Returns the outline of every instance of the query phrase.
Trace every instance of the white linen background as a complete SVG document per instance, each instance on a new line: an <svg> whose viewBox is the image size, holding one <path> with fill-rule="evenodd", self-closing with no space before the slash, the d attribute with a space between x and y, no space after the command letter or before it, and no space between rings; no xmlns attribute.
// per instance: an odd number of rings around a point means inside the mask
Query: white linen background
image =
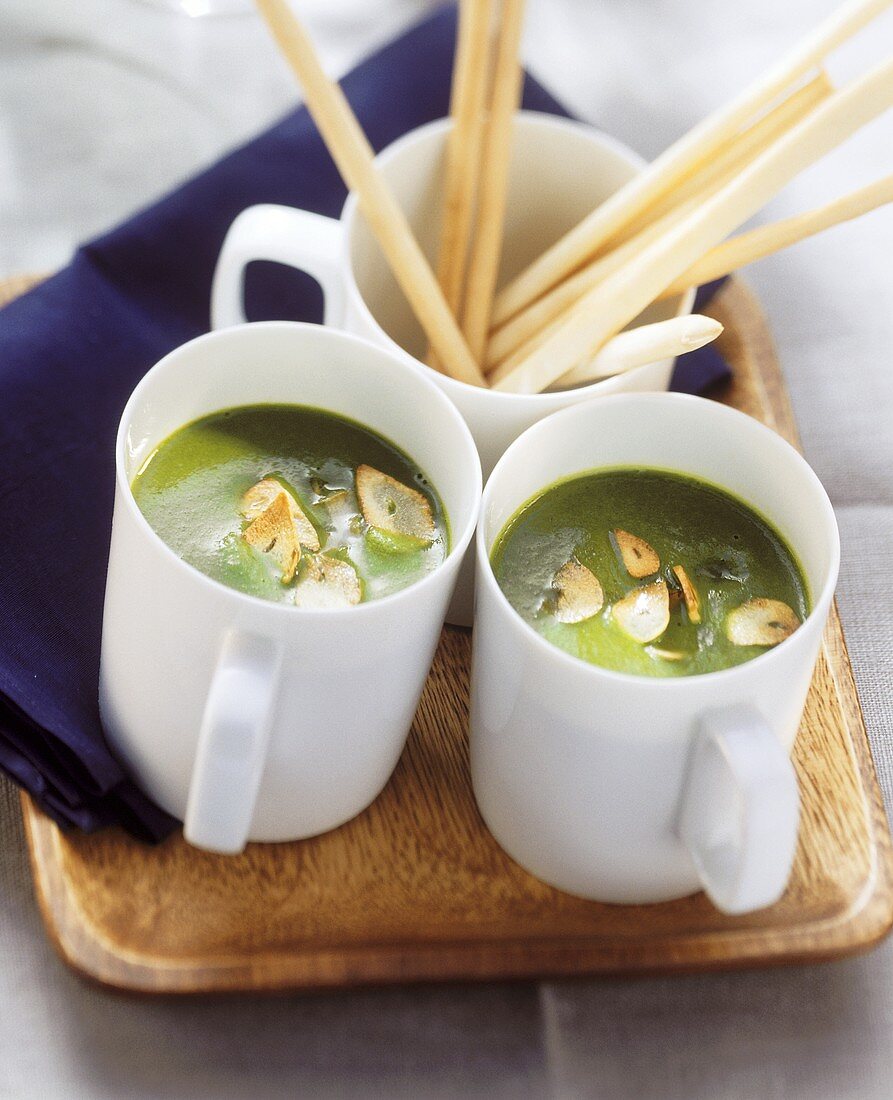
<svg viewBox="0 0 893 1100"><path fill-rule="evenodd" d="M680 978L393 988L266 999L135 1000L93 988L69 974L48 945L34 904L15 791L3 780L0 784L0 1096L20 1098L228 1097L534 1097L885 1098L893 1095L893 941L862 958L817 967ZM109 226L283 113L295 102L295 88L255 16L194 21L137 0L0 0L0 274L46 271L65 262L76 242ZM770 318L808 457L830 491L843 533L839 603L887 805L893 805L893 731L890 672L893 643L893 274L893 210L885 210L753 267L748 274ZM719 103L726 100L833 6L832 0L706 0L531 0L524 56L532 69L570 108L652 157ZM434 5L422 0L297 0L333 72L339 73ZM795 213L893 171L893 117L886 117L790 186L761 219ZM892 51L893 18L887 16L843 52L831 73L843 76Z"/></svg>

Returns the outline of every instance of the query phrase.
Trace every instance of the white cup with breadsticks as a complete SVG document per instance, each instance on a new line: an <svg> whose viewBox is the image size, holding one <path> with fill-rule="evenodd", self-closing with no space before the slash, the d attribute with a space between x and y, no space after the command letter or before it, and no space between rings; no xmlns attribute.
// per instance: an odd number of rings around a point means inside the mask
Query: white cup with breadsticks
<svg viewBox="0 0 893 1100"><path fill-rule="evenodd" d="M242 322L242 277L248 261L265 258L301 267L323 284L327 321L381 341L431 368L470 424L486 475L518 433L556 409L611 390L665 389L673 356L703 345L720 334L719 323L690 313L693 287L893 200L893 175L782 223L731 236L793 179L893 106L893 57L837 89L824 69L828 56L890 6L893 0L849 0L729 102L717 109L647 166L613 141L572 123L518 112L522 86L521 47L525 0L460 0L449 122L422 127L376 157L340 87L326 75L308 35L286 0L257 0L257 5L305 94L307 106L351 192L340 223L280 207L255 207L238 216L224 244L212 288L214 327ZM471 572L467 567L450 621L470 620Z"/></svg>
<svg viewBox="0 0 893 1100"><path fill-rule="evenodd" d="M627 356L619 367L607 352L590 364L594 380L538 394L514 394L457 380L427 365L428 340L362 214L356 193L350 193L340 221L284 206L263 205L250 208L237 217L224 243L214 280L213 327L226 327L244 321L243 288L245 267L254 260L273 260L307 270L323 287L326 323L369 338L408 359L437 382L458 407L472 431L486 476L510 443L529 426L556 410L606 392L666 390L671 375L678 335L671 330L660 344L650 323L636 367ZM523 269L588 211L632 178L644 164L631 150L588 125L533 112L519 112L514 119L513 151L502 255L503 279ZM440 234L442 178L450 121L441 119L409 133L384 150L375 161L404 211L425 254L435 257ZM693 347L703 330L708 339L722 327L715 321L688 319L694 295L688 291L651 306L640 320L652 322L681 318L691 321ZM473 566L467 563L448 619L467 625L471 620Z"/></svg>

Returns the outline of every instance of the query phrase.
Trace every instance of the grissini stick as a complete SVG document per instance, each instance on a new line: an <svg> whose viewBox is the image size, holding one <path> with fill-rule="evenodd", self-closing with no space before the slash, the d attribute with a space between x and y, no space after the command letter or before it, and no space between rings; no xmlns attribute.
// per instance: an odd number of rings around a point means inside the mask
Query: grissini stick
<svg viewBox="0 0 893 1100"><path fill-rule="evenodd" d="M693 265L661 293L660 298L671 297L689 288L711 281L844 222L857 218L893 201L893 174L811 211L764 226L732 238L714 248Z"/></svg>
<svg viewBox="0 0 893 1100"><path fill-rule="evenodd" d="M887 8L893 0L850 0L730 103L714 112L671 146L646 169L595 210L507 285L498 295L494 305L493 323L497 325L507 320L593 256L597 250L649 205L668 193L677 184L698 170L745 125L794 83L823 61L826 56Z"/></svg>
<svg viewBox="0 0 893 1100"><path fill-rule="evenodd" d="M544 332L548 323L565 313L589 290L628 260L634 252L657 238L685 212L714 192L807 114L834 90L826 74L822 73L791 95L747 130L705 169L693 176L655 207L651 207L618 237L616 246L561 282L493 333L488 345L485 366L487 373L504 363L516 366L521 349L529 346L535 334Z"/></svg>
<svg viewBox="0 0 893 1100"><path fill-rule="evenodd" d="M673 358L702 347L716 339L723 332L723 324L713 319L697 313L637 327L620 333L607 342L593 359L574 368L557 381L549 390L556 390L588 383L663 359Z"/></svg>
<svg viewBox="0 0 893 1100"><path fill-rule="evenodd" d="M358 197L361 209L387 260L446 373L459 380L477 386L487 385L470 352L433 272L418 244L402 210L374 164L374 154L340 87L326 76L309 37L285 0L257 0L257 5L287 61L303 87L307 105L343 178Z"/></svg>
<svg viewBox="0 0 893 1100"><path fill-rule="evenodd" d="M454 315L460 314L470 234L479 182L490 65L491 41L495 0L461 0L458 12L458 36L453 74L450 112L453 124L447 142L443 207L437 274L446 300Z"/></svg>
<svg viewBox="0 0 893 1100"><path fill-rule="evenodd" d="M661 216L696 195L704 195L708 186L732 172L740 170L814 109L821 102L833 93L835 86L824 69L812 79L798 87L774 107L760 116L755 122L740 132L712 157L708 164L682 182L660 200L650 206L612 238L611 248L625 241Z"/></svg>
<svg viewBox="0 0 893 1100"><path fill-rule="evenodd" d="M564 326L496 386L504 392L537 393L577 364L593 354L698 259L755 213L796 175L836 147L893 104L893 58L833 94L702 205L580 300Z"/></svg>
<svg viewBox="0 0 893 1100"><path fill-rule="evenodd" d="M521 97L522 75L519 53L523 25L525 0L503 0L499 25L496 59L485 134L486 168L481 180L477 220L468 262L462 327L472 354L478 363L482 362L486 346L502 248L514 119Z"/></svg>
<svg viewBox="0 0 893 1100"><path fill-rule="evenodd" d="M490 386L502 381L565 324L582 298L600 283L627 264L643 249L663 236L675 225L687 218L699 204L695 197L642 230L639 235L600 257L560 284L509 323L510 327L526 318L528 331L545 317L550 318L496 365L485 369ZM494 336L493 341L498 349L500 345ZM515 332L522 331L519 325Z"/></svg>

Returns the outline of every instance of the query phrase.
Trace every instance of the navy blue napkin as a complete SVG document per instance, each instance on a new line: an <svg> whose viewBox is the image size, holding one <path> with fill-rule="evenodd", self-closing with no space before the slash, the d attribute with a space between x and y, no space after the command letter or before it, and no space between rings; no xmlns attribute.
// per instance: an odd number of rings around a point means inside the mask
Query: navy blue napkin
<svg viewBox="0 0 893 1100"><path fill-rule="evenodd" d="M69 267L0 312L0 528L4 532L0 582L0 768L35 797L42 808L61 825L92 830L114 822L148 841L161 838L176 824L138 790L106 746L100 726L97 701L101 619L113 497L115 429L127 397L146 370L173 347L207 330L211 276L225 232L239 210L256 203L282 203L337 216L345 198L345 188L306 110L300 109L247 145L107 235L80 248ZM342 84L374 148L380 149L407 131L447 113L456 15L452 6L439 11L354 70ZM267 264L254 266L248 277L248 305L251 318L321 319L320 290L304 276ZM711 349L684 357L674 379L674 388L697 393L728 374L726 365ZM524 106L563 115L562 107L529 77L525 83Z"/></svg>

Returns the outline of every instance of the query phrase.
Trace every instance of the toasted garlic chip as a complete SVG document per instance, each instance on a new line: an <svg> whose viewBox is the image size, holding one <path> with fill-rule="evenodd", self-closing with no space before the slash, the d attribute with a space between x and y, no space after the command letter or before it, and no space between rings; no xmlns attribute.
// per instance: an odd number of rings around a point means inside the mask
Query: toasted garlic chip
<svg viewBox="0 0 893 1100"><path fill-rule="evenodd" d="M306 571L296 587L294 600L296 607L325 610L356 605L361 601L361 586L356 570L348 563L339 559L319 555L310 559Z"/></svg>
<svg viewBox="0 0 893 1100"><path fill-rule="evenodd" d="M338 490L319 502L319 505L325 509L332 529L337 525L346 526L350 524L351 519L355 518L362 528L361 518L352 500L352 495L346 490Z"/></svg>
<svg viewBox="0 0 893 1100"><path fill-rule="evenodd" d="M244 494L240 506L241 513L246 519L253 520L269 507L278 495L282 494L286 497L298 540L302 546L314 552L320 550L320 543L316 530L291 493L286 490L275 478L265 478L253 486Z"/></svg>
<svg viewBox="0 0 893 1100"><path fill-rule="evenodd" d="M652 574L660 570L660 561L659 557L652 547L644 540L622 529L614 529L613 534L624 565L630 575L638 579Z"/></svg>
<svg viewBox="0 0 893 1100"><path fill-rule="evenodd" d="M600 611L604 604L604 593L598 578L586 567L573 557L557 571L553 579L553 585L558 591L555 614L558 621L565 623L577 623L592 617Z"/></svg>
<svg viewBox="0 0 893 1100"><path fill-rule="evenodd" d="M612 606L612 616L622 630L634 640L643 644L653 641L666 630L670 618L668 589L665 582L661 579L636 589Z"/></svg>
<svg viewBox="0 0 893 1100"><path fill-rule="evenodd" d="M360 465L356 472L356 491L364 519L369 525L390 533L412 537L424 542L431 542L435 537L436 531L430 504L422 493L367 465Z"/></svg>
<svg viewBox="0 0 893 1100"><path fill-rule="evenodd" d="M680 584L689 618L692 623L701 623L700 599L686 571L682 565L672 566L672 570Z"/></svg>
<svg viewBox="0 0 893 1100"><path fill-rule="evenodd" d="M349 501L350 491L347 487L332 486L319 477L313 477L310 482L311 488L316 498L314 503L327 509L331 512L336 511L342 511Z"/></svg>
<svg viewBox="0 0 893 1100"><path fill-rule="evenodd" d="M653 646L647 646L646 649L649 654L664 660L676 662L683 660L690 655L682 651L673 650L669 650Z"/></svg>
<svg viewBox="0 0 893 1100"><path fill-rule="evenodd" d="M765 598L753 598L727 614L725 626L726 637L735 645L775 646L799 628L800 621L795 612L784 602Z"/></svg>
<svg viewBox="0 0 893 1100"><path fill-rule="evenodd" d="M301 551L290 509L287 494L282 490L262 512L258 515L244 532L244 537L248 544L262 553L271 555L281 571L283 584L287 584L293 579L301 556Z"/></svg>
<svg viewBox="0 0 893 1100"><path fill-rule="evenodd" d="M247 519L251 520L255 519L270 506L279 494L283 493L290 496L279 482L271 478L265 478L258 482L246 491L240 503L240 512Z"/></svg>

